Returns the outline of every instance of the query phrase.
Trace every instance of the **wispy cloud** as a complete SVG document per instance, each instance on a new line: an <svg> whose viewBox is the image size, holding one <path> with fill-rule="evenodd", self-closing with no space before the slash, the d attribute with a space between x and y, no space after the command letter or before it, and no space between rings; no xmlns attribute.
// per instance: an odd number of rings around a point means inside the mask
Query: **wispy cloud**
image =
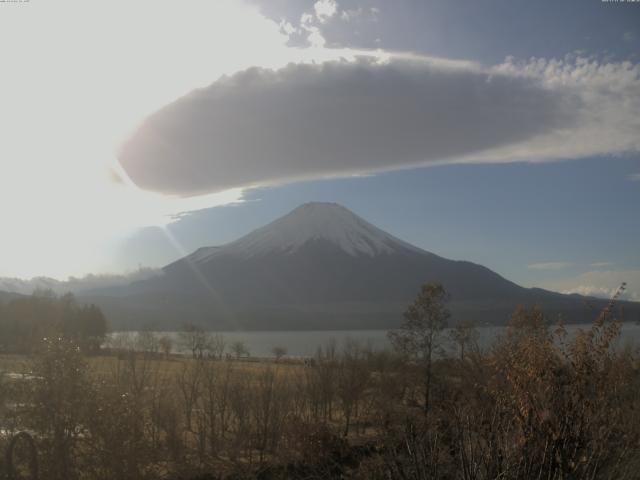
<svg viewBox="0 0 640 480"><path fill-rule="evenodd" d="M582 266L569 262L558 261L554 262L545 262L535 263L527 265L527 268L534 270L560 270L576 266ZM610 262L594 262L587 265L588 267L601 269L610 267L614 264ZM583 267L586 265L582 265Z"/></svg>
<svg viewBox="0 0 640 480"><path fill-rule="evenodd" d="M611 267L613 264L610 262L595 262L590 264L590 267L595 268L602 268Z"/></svg>
<svg viewBox="0 0 640 480"><path fill-rule="evenodd" d="M567 268L573 266L573 263L567 262L544 262L540 263L535 263L527 265L527 268L534 270L559 270Z"/></svg>
<svg viewBox="0 0 640 480"><path fill-rule="evenodd" d="M349 22L355 20L362 20L372 22L378 21L379 17L380 10L375 7L370 8L358 7L359 8L343 10L340 15L340 19L346 22Z"/></svg>
<svg viewBox="0 0 640 480"><path fill-rule="evenodd" d="M326 40L322 31L325 26L334 18L342 17L344 11L339 15L340 10L338 3L334 0L318 0L313 5L312 9L302 13L297 24L282 20L280 23L280 29L288 38L289 45L306 46L321 48L325 46Z"/></svg>
<svg viewBox="0 0 640 480"><path fill-rule="evenodd" d="M627 300L640 301L640 270L598 270L596 271L591 271L575 276L549 282L542 285L543 287L563 293L575 293L583 295L610 298L624 281L628 284L622 298Z"/></svg>
<svg viewBox="0 0 640 480"><path fill-rule="evenodd" d="M280 23L280 31L289 37L288 44L296 46L302 46L323 47L327 43L324 34L326 27L336 20L343 22L377 22L379 18L380 10L374 7L341 8L339 4L336 0L318 0L313 4L313 8L302 13L298 22L292 23L283 19Z"/></svg>
<svg viewBox="0 0 640 480"><path fill-rule="evenodd" d="M633 174L629 174L627 177L628 180L633 181L640 181L640 173L635 173Z"/></svg>
<svg viewBox="0 0 640 480"><path fill-rule="evenodd" d="M314 5L315 14L319 21L323 23L327 21L331 18L336 15L338 8L337 2L334 0L318 0Z"/></svg>

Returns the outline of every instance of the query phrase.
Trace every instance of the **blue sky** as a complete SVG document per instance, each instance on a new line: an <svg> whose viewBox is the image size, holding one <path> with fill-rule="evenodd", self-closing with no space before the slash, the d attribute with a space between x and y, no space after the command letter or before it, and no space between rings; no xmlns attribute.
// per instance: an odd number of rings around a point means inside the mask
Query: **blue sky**
<svg viewBox="0 0 640 480"><path fill-rule="evenodd" d="M640 223L637 212L640 201L640 185L626 177L636 171L640 162L635 158L597 159L551 163L513 163L505 165L464 165L440 166L328 181L300 182L276 188L257 189L247 193L244 203L192 212L167 227L172 237L187 253L203 245L216 245L230 241L308 201L338 202L380 227L409 242L444 257L469 260L489 267L507 278L527 286L546 286L566 291L579 286L580 276L588 272L640 271L640 257L637 240L640 236ZM130 267L130 259L135 258L143 265L157 265L182 255L160 227L149 227L131 238L120 254L121 263ZM615 277L624 281L629 274L625 273ZM608 287L609 275L605 275L604 286Z"/></svg>
<svg viewBox="0 0 640 480"><path fill-rule="evenodd" d="M488 266L508 278L526 286L542 286L558 290L607 295L622 281L629 281L631 295L640 298L640 248L637 243L640 236L640 181L633 181L640 170L640 156L635 152L579 156L571 160L551 155L542 162L528 162L526 156L513 163L485 164L432 166L353 178L307 181L245 191L243 204L196 211L167 227L185 253L201 246L228 242L308 201L333 201L341 203L382 228L414 244L445 257L470 260ZM254 2L266 16L291 29L290 44L301 49L313 42L309 33L319 33L326 47L380 49L477 62L486 66L496 65L513 56L515 62L529 62L531 58L552 59L583 57L599 62L628 62L638 64L640 51L640 5L591 1L540 2L508 1L418 1L390 2L370 1L306 2L281 0L276 2ZM159 228L149 228L130 239L119 257L124 266L131 258L144 259L141 264L157 264L180 255ZM334 12L323 20L318 14L320 3Z"/></svg>
<svg viewBox="0 0 640 480"><path fill-rule="evenodd" d="M363 1L355 0L338 1L339 12L352 12L350 21L332 21L322 27L322 31L330 45L409 51L450 58L471 59L490 64L501 62L508 55L523 59L531 57L559 57L578 51L593 55L609 56L622 60L638 61L640 54L640 8L632 2L610 3L599 0L528 1L520 0L404 0L391 2L382 0ZM266 15L278 20L285 19L295 24L303 13L313 10L314 1L284 0L267 1L253 0Z"/></svg>
<svg viewBox="0 0 640 480"><path fill-rule="evenodd" d="M159 267L199 247L226 243L309 201L337 201L392 234L442 256L479 262L519 284L608 296L621 281L628 281L630 297L640 299L640 119L640 2L473 0L456 1L258 0L158 4L148 0L130 6L110 5L98 11L73 2L1 7L0 40L21 39L8 55L0 125L8 135L0 147L0 196L6 233L0 252L0 276L33 277L129 271L140 266ZM153 25L145 21L149 8L156 13ZM70 22L70 12L85 22ZM47 68L51 61L66 68Z"/></svg>

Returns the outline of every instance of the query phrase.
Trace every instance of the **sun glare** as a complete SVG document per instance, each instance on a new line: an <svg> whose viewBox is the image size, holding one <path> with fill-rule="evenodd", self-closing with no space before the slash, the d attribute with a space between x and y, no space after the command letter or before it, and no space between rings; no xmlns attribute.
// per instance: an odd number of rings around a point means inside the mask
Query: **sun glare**
<svg viewBox="0 0 640 480"><path fill-rule="evenodd" d="M0 207L2 227L0 276L26 277L44 275L63 279L69 276L113 271L112 258L119 242L143 226L167 224L178 213L241 201L241 188L192 198L178 198L143 192L130 182L115 160L119 148L145 117L194 89L205 87L223 76L252 66L279 68L291 62L319 62L368 55L385 61L385 52L327 48L321 42L302 49L287 46L288 37L279 24L242 2L228 0L179 2L135 1L90 2L70 0L55 2L26 2L16 9L6 5L0 17L0 39L7 48L3 49L2 87L0 91Z"/></svg>
<svg viewBox="0 0 640 480"><path fill-rule="evenodd" d="M242 194L240 189L192 199L169 198L140 191L128 182L117 183L112 173L118 146L146 115L195 88L206 86L218 77L252 65L275 66L286 63L290 55L278 25L243 4L228 1L192 2L187 6L181 2L93 2L71 1L38 3L37 11L31 5L4 11L0 19L0 39L11 48L3 49L3 77L0 92L0 130L4 133L0 148L0 208L2 212L2 242L0 276L22 276L46 275L60 278L111 269L102 250L137 227L168 222L178 212L238 201Z"/></svg>

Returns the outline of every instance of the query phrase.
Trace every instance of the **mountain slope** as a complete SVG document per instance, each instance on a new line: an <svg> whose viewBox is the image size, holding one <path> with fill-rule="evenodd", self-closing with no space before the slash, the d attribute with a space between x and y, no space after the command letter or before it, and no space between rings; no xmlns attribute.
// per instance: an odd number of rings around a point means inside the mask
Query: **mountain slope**
<svg viewBox="0 0 640 480"><path fill-rule="evenodd" d="M405 301L412 298L420 285L426 281L440 281L449 286L452 295L465 299L495 297L517 294L521 288L483 267L467 262L451 261L425 251L396 238L372 225L340 205L321 203L310 203L299 207L287 215L235 241L221 247L203 248L184 258L164 267L165 276L155 282L169 290L217 295L230 305L249 305L317 304L335 302Z"/></svg>
<svg viewBox="0 0 640 480"><path fill-rule="evenodd" d="M538 304L552 314L563 314L568 321L588 321L591 317L582 297L563 295L539 289L524 289L484 267L470 262L448 260L413 246L379 229L338 204L310 203L299 207L283 217L231 243L218 247L205 247L163 268L164 275L134 283L129 286L94 292L90 300L99 304L117 324L139 323L144 319L168 328L174 328L184 321L198 322L216 328L287 329L334 328L385 328L397 325L405 308L425 282L436 281L443 283L452 296L451 310L458 319L467 318L483 322L504 323L518 304ZM597 309L604 301L592 300Z"/></svg>
<svg viewBox="0 0 640 480"><path fill-rule="evenodd" d="M223 247L202 248L186 258L191 261L202 264L207 263L222 253L244 258L248 258L277 253L294 253L312 241L322 241L330 243L351 256L365 255L370 257L406 250L422 252L420 249L398 239L367 222L340 205L332 203L307 203L269 224Z"/></svg>

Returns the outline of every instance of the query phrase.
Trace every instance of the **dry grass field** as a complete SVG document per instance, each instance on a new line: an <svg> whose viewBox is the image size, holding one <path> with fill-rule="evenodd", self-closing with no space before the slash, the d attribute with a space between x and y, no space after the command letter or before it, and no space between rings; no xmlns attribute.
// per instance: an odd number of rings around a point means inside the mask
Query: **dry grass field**
<svg viewBox="0 0 640 480"><path fill-rule="evenodd" d="M490 351L474 349L470 331L459 330L461 347L456 357L438 358L429 363L397 353L372 351L354 342L337 351L329 348L319 352L311 363L285 359L215 359L125 350L113 354L85 355L73 342L62 339L48 340L33 356L1 355L0 371L30 374L26 380L4 375L0 383L1 450L14 432L25 429L35 437L40 467L46 478L87 480L172 479L317 479L409 479L446 478L470 480L550 478L639 479L640 464L640 363L637 353L609 348L621 330L619 321L599 317L590 330L568 340L563 327L549 328L539 310L516 312L511 325Z"/></svg>

